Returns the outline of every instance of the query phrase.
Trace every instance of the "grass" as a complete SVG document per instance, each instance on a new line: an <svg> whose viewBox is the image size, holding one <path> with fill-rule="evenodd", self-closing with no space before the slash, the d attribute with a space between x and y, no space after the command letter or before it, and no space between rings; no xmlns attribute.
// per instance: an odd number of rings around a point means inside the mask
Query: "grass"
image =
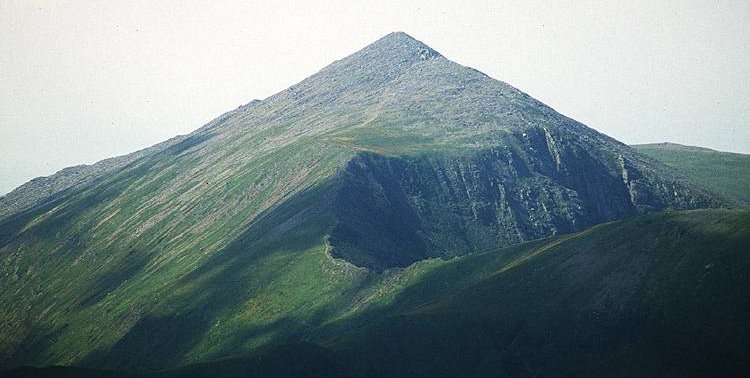
<svg viewBox="0 0 750 378"><path fill-rule="evenodd" d="M352 273L342 280L341 272L328 265L328 275L320 270L325 250L311 250L295 257L297 266L278 279L276 296L262 296L264 312L289 305L291 297L308 298L294 314L317 313L320 318L295 329L300 319L281 321L288 333L275 329L273 347L249 350L233 345L234 358L142 375L151 377L232 376L261 372L265 376L291 376L317 370L330 376L380 377L385 376L614 376L742 376L747 372L750 305L746 300L749 283L750 258L745 247L750 243L750 210L701 210L685 212L663 213L600 225L579 233L564 235L451 259L433 259L374 275ZM274 330L270 323L256 322L232 330L241 341L251 340L250 333ZM298 283L300 278L329 277L328 283ZM257 272L284 271L262 263ZM276 263L290 267L289 261L274 254ZM339 287L313 294L326 284ZM347 300L340 301L342 291L350 293ZM220 340L229 340L229 335L215 335ZM204 282L202 288L215 287Z"/></svg>
<svg viewBox="0 0 750 378"><path fill-rule="evenodd" d="M632 146L638 151L654 158L685 173L690 179L699 184L722 195L728 199L742 205L750 205L750 159L750 155L725 152L708 149L666 143L664 144L648 144Z"/></svg>

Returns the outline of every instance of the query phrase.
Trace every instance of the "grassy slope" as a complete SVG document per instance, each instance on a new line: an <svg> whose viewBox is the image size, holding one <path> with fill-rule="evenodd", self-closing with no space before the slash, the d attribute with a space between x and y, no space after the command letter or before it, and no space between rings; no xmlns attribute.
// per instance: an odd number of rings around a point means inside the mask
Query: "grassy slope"
<svg viewBox="0 0 750 378"><path fill-rule="evenodd" d="M750 259L746 246L750 244L750 210L703 210L658 214L596 226L583 232L518 245L510 248L447 260L426 260L405 269L388 272L373 285L357 294L352 311L298 337L323 345L324 351L310 344L292 344L247 358L204 364L153 375L162 377L199 376L227 377L262 371L265 376L290 376L288 369L301 366L320 367L336 376L554 376L743 376L750 368L750 321L749 283Z"/></svg>
<svg viewBox="0 0 750 378"><path fill-rule="evenodd" d="M682 171L693 181L730 199L744 205L750 204L750 155L724 152L703 148L693 147L667 143L634 145L636 150Z"/></svg>
<svg viewBox="0 0 750 378"><path fill-rule="evenodd" d="M335 279L318 271L325 259L323 235L327 226L325 215L310 211L309 222L294 234L305 243L288 240L266 249L259 237L268 227L250 226L247 221L268 218L270 209L282 198L293 198L296 193L322 183L351 152L330 146L325 149L305 138L270 152L256 151L274 139L286 139L283 127L219 143L191 145L191 155L174 148L142 161L92 187L31 212L9 218L0 226L3 294L0 298L1 345L20 348L1 351L5 359L21 356L21 362L37 364L81 362L97 357L98 351L125 343L151 327L173 324L162 332L172 337L182 327L192 327L193 338L163 341L186 355L156 354L160 364L179 364L195 354L215 354L208 337L230 338L238 328L252 328L278 321L282 314L273 307L296 308L291 302L309 294L295 290L342 291L337 285L346 285L346 279ZM301 208L320 201L316 192L286 206ZM292 287L288 298L263 291L269 288ZM298 276L311 276L307 288L289 284ZM221 260L241 248L234 261ZM265 307L251 305L269 298ZM256 344L271 336L255 336ZM130 362L140 357L134 354L124 359ZM303 319L307 311L296 312ZM315 303L306 310L316 311Z"/></svg>

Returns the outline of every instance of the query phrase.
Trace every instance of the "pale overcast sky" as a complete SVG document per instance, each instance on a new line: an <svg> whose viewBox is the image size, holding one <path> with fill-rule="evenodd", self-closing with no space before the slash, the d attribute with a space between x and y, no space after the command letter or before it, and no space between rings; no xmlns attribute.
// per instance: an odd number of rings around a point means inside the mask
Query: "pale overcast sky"
<svg viewBox="0 0 750 378"><path fill-rule="evenodd" d="M123 154L196 129L219 114L255 99L262 99L293 84L392 31L405 31L451 59L514 85L564 114L627 143L670 141L750 154L750 1L736 1L432 1L123 1L0 0L0 195L34 177L53 173L61 168Z"/></svg>

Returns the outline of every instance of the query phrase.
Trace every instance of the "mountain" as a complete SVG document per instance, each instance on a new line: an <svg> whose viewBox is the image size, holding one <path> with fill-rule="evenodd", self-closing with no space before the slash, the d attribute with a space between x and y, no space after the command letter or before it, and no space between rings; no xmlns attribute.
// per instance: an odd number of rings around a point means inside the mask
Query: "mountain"
<svg viewBox="0 0 750 378"><path fill-rule="evenodd" d="M378 304L310 330L302 336L309 342L284 344L240 358L227 359L155 373L95 372L74 368L20 369L8 377L60 376L62 370L78 376L177 377L303 376L378 377L405 376L445 377L466 376L487 377L568 376L613 377L656 376L665 377L746 376L749 369L750 327L749 276L750 209L734 210L704 210L656 214L599 225L579 233L563 235L448 260L429 259L381 278L382 283L359 299Z"/></svg>
<svg viewBox="0 0 750 378"><path fill-rule="evenodd" d="M706 148L687 146L671 143L658 143L631 146L638 151L660 161L683 172L691 181L719 194L732 203L745 206L750 205L750 155L718 151Z"/></svg>
<svg viewBox="0 0 750 378"><path fill-rule="evenodd" d="M661 211L721 206L724 202L711 192L690 183L676 170L562 115L511 86L453 62L405 33L392 33L280 93L230 111L196 131L141 154L118 158L119 163L69 184L50 185L37 192L30 183L14 192L14 198L27 198L0 218L0 365L4 367L57 364L119 370L158 370L248 353L259 348L297 339L312 330L372 311L389 303L383 297L407 281L413 265L479 254L531 240L583 230L600 223ZM58 183L68 182L65 170L48 180Z"/></svg>

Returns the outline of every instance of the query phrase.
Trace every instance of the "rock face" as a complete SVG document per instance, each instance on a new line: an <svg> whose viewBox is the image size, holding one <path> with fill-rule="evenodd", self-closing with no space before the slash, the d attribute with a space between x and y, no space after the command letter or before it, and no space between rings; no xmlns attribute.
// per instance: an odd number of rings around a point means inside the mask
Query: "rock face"
<svg viewBox="0 0 750 378"><path fill-rule="evenodd" d="M392 157L368 152L360 153L346 165L334 202L338 222L330 235L334 254L362 266L379 269L406 265L430 257L449 257L583 229L592 225L667 208L691 208L711 206L715 203L711 198L684 185L644 173L637 165L619 155L593 150L584 144L555 138L547 129L531 128L522 133L508 135L503 146L468 151L458 155L440 155L409 157Z"/></svg>
<svg viewBox="0 0 750 378"><path fill-rule="evenodd" d="M143 153L122 157L112 165L79 179L44 185L28 184L4 198L0 230L0 357L3 365L72 363L100 367L162 368L221 356L267 343L275 333L255 331L280 324L279 335L322 321L337 311L355 311L364 304L346 305L374 274L430 257L456 256L582 229L593 224L663 209L686 209L719 205L712 194L691 185L669 168L557 112L511 86L453 62L404 33L392 33L280 93L230 111L195 132Z"/></svg>

